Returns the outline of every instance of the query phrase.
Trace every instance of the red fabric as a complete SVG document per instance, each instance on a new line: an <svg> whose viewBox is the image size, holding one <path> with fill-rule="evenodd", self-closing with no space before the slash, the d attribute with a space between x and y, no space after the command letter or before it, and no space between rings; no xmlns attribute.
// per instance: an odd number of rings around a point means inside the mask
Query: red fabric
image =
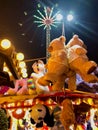
<svg viewBox="0 0 98 130"><path fill-rule="evenodd" d="M47 126L43 126L42 130L48 130L48 127Z"/></svg>
<svg viewBox="0 0 98 130"><path fill-rule="evenodd" d="M7 86L0 86L0 94L3 94L8 91L9 87Z"/></svg>

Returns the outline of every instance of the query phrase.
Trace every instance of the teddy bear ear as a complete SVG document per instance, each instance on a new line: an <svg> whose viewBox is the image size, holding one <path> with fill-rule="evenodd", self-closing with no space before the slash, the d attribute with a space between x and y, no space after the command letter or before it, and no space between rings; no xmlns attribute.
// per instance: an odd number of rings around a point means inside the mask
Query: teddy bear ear
<svg viewBox="0 0 98 130"><path fill-rule="evenodd" d="M38 60L38 64L44 64L44 62L42 60Z"/></svg>
<svg viewBox="0 0 98 130"><path fill-rule="evenodd" d="M73 37L75 39L79 38L79 36L75 34Z"/></svg>
<svg viewBox="0 0 98 130"><path fill-rule="evenodd" d="M66 40L65 36L60 36L60 40L61 42L65 42Z"/></svg>
<svg viewBox="0 0 98 130"><path fill-rule="evenodd" d="M53 51L53 47L51 46L49 46L47 50L49 51L47 52L52 52Z"/></svg>
<svg viewBox="0 0 98 130"><path fill-rule="evenodd" d="M38 63L36 62L34 62L32 66L32 68L36 67Z"/></svg>

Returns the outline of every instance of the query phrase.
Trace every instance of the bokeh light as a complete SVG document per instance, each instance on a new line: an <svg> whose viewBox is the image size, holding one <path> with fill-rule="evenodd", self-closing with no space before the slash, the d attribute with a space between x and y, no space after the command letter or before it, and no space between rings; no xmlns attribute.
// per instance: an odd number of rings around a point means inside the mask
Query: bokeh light
<svg viewBox="0 0 98 130"><path fill-rule="evenodd" d="M22 68L26 67L26 63L23 61L22 61L19 63L19 67Z"/></svg>
<svg viewBox="0 0 98 130"><path fill-rule="evenodd" d="M10 48L11 44L11 42L7 39L3 39L1 42L1 46L3 49L7 49Z"/></svg>
<svg viewBox="0 0 98 130"><path fill-rule="evenodd" d="M71 14L67 15L67 19L68 21L72 21L73 20L73 16L74 15Z"/></svg>
<svg viewBox="0 0 98 130"><path fill-rule="evenodd" d="M17 53L16 58L16 59L20 61L23 60L24 60L24 54L20 52L21 53Z"/></svg>
<svg viewBox="0 0 98 130"><path fill-rule="evenodd" d="M60 14L57 14L56 18L59 22L60 21L63 19L63 16Z"/></svg>

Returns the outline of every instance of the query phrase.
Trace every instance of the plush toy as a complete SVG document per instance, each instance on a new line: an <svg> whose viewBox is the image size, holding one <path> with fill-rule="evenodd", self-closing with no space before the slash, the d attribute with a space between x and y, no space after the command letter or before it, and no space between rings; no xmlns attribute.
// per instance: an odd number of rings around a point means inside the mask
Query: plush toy
<svg viewBox="0 0 98 130"><path fill-rule="evenodd" d="M0 85L0 96L4 96L5 94L9 89L9 87L4 85Z"/></svg>
<svg viewBox="0 0 98 130"><path fill-rule="evenodd" d="M30 120L33 125L36 125L36 128L44 127L42 126L45 124L49 127L53 127L54 125L54 120L53 113L50 112L48 107L45 105L38 103L40 104L36 104L33 106L32 107L30 111L29 110L30 114Z"/></svg>
<svg viewBox="0 0 98 130"><path fill-rule="evenodd" d="M85 126L86 126L86 121L87 123L90 117L88 116L87 118L87 115L90 111L91 107L92 106L86 103L82 102L78 105L74 105L75 121L76 121L75 126L78 130L78 127ZM88 128L87 130L89 130ZM83 130L84 130L84 129L83 128Z"/></svg>
<svg viewBox="0 0 98 130"><path fill-rule="evenodd" d="M10 88L7 92L8 95L23 95L28 94L27 81L27 79L19 79L15 81L15 88Z"/></svg>
<svg viewBox="0 0 98 130"><path fill-rule="evenodd" d="M60 36L60 37L53 40L51 42L48 48L48 50L50 54L50 58L49 58L47 63L46 65L47 73L38 80L39 83L44 86L46 85L50 85L52 82L52 89L53 91L57 91L62 90L62 86L63 88L64 86L66 75L69 71L69 69L67 57L67 53L65 49L65 44L66 38L64 36Z"/></svg>
<svg viewBox="0 0 98 130"><path fill-rule="evenodd" d="M82 78L84 80L87 82L94 82L98 81L98 77L91 73L96 69L97 65L94 61L90 61L87 56L87 50L85 49L86 47L84 43L78 36L79 35L74 35L70 41L69 41L67 45L65 45L66 38L63 36L62 36L51 41L49 46L48 49L50 56L46 65L47 73L46 71L45 75L38 79L38 83L44 86L47 85L49 86L51 83L52 87L52 90L55 91L61 91L64 86L66 78L67 80L68 78L68 88L72 91L74 91L76 88L76 74L79 74Z"/></svg>
<svg viewBox="0 0 98 130"><path fill-rule="evenodd" d="M7 92L8 95L20 95L31 94L29 95L34 94L40 94L44 93L49 92L49 90L48 86L43 87L42 85L38 84L37 80L42 76L44 75L45 71L45 69L43 61L39 60L39 61L34 63L32 66L32 67L34 71L31 75L31 76L30 78L20 79L16 80L15 83L15 88L10 88Z"/></svg>
<svg viewBox="0 0 98 130"><path fill-rule="evenodd" d="M37 94L35 85L33 77L29 77L31 78L28 78L27 83L28 91L29 95L33 95Z"/></svg>
<svg viewBox="0 0 98 130"><path fill-rule="evenodd" d="M35 85L35 90L33 86L33 90L32 87L28 86L29 90L29 94L31 94L35 92L37 93L35 94L40 94L44 93L49 92L49 87L48 86L44 86L44 87L38 83L38 79L43 76L44 76L45 72L45 65L43 61L42 60L38 60L38 62L35 62L32 66L34 72L31 74L31 78L33 81L32 82L34 87Z"/></svg>
<svg viewBox="0 0 98 130"><path fill-rule="evenodd" d="M73 45L77 45L78 44L80 46L85 47L83 48L87 49L86 45L84 43L79 37L79 36L75 34L74 36L73 34L73 38L69 40L68 44L67 42L67 47L69 48L73 46Z"/></svg>
<svg viewBox="0 0 98 130"><path fill-rule="evenodd" d="M69 99L64 99L62 103L61 104L63 108L62 108L61 112L60 119L63 125L66 130L70 130L70 126L75 124L75 119L74 108L71 100Z"/></svg>
<svg viewBox="0 0 98 130"><path fill-rule="evenodd" d="M94 82L98 81L98 79L95 75L91 74L95 69L96 69L97 65L94 61L90 61L87 56L87 50L83 47L85 46L84 42L80 39L79 39L78 35L74 35L71 40L70 40L66 46L68 52L67 55L69 65L71 70L72 70L76 73L77 73L82 77L84 81L89 82Z"/></svg>

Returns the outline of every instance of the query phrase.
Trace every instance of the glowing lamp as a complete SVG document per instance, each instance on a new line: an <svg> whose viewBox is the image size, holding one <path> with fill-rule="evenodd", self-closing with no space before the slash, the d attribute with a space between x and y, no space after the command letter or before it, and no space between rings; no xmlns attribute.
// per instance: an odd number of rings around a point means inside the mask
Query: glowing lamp
<svg viewBox="0 0 98 130"><path fill-rule="evenodd" d="M23 61L22 60L19 64L20 69L21 68L24 68L26 65L27 64Z"/></svg>
<svg viewBox="0 0 98 130"><path fill-rule="evenodd" d="M21 71L21 73L26 73L27 71L27 69L26 68L22 68Z"/></svg>
<svg viewBox="0 0 98 130"><path fill-rule="evenodd" d="M24 60L24 54L22 53L17 53L16 58L16 59L20 61L23 60Z"/></svg>
<svg viewBox="0 0 98 130"><path fill-rule="evenodd" d="M63 17L61 14L57 14L56 19L56 20L60 21L64 18Z"/></svg>
<svg viewBox="0 0 98 130"><path fill-rule="evenodd" d="M5 66L3 67L3 71L4 71L8 72L9 70L7 66Z"/></svg>
<svg viewBox="0 0 98 130"><path fill-rule="evenodd" d="M7 39L3 39L1 42L1 46L3 49L7 49L11 47L11 42Z"/></svg>
<svg viewBox="0 0 98 130"><path fill-rule="evenodd" d="M25 78L29 75L27 73L23 73L22 76L24 78Z"/></svg>
<svg viewBox="0 0 98 130"><path fill-rule="evenodd" d="M72 21L73 19L73 15L71 14L70 13L67 17L68 22L69 21Z"/></svg>

